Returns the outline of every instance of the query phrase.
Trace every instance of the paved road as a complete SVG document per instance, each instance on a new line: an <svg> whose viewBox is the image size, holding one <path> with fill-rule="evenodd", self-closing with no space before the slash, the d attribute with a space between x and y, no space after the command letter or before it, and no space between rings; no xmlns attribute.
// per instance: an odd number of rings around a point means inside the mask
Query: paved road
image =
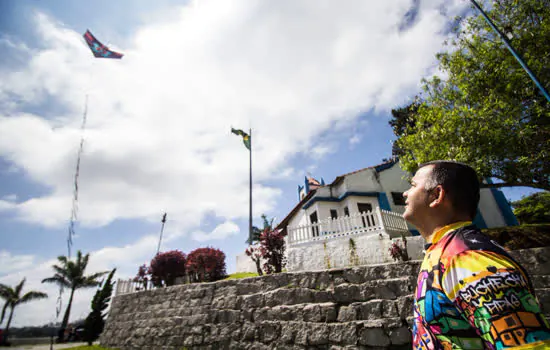
<svg viewBox="0 0 550 350"><path fill-rule="evenodd" d="M23 350L50 350L50 344L46 344L48 345L24 345L14 346L4 349ZM54 344L53 347L54 350L61 349L65 349L79 346L83 345L87 345L87 343L70 343L66 344Z"/></svg>

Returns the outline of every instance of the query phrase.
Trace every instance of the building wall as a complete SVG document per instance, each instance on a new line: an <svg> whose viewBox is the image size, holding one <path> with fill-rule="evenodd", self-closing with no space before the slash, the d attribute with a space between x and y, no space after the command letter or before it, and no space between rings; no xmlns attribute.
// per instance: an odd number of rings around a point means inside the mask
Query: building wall
<svg viewBox="0 0 550 350"><path fill-rule="evenodd" d="M289 272L306 271L316 271L331 268L341 268L359 265L367 265L394 262L389 254L389 248L394 240L390 239L386 234L375 232L374 234L370 233L336 238L332 239L309 242L295 245L287 248L287 269ZM423 258L424 240L421 236L407 237L407 251L411 259L419 259ZM350 240L351 238L356 249L352 249L352 244Z"/></svg>
<svg viewBox="0 0 550 350"><path fill-rule="evenodd" d="M487 226L488 227L498 227L507 226L502 214L500 210L490 189L482 189L480 195L479 211L480 211Z"/></svg>

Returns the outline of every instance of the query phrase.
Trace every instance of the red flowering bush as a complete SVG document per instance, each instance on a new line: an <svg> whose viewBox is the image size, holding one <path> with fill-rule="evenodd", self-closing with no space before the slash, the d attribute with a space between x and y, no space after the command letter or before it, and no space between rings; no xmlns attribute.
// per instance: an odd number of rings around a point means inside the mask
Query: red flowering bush
<svg viewBox="0 0 550 350"><path fill-rule="evenodd" d="M226 276L225 254L221 250L208 247L206 248L200 248L196 249L190 253L187 258L186 268L191 282L210 282L222 279Z"/></svg>
<svg viewBox="0 0 550 350"><path fill-rule="evenodd" d="M392 257L394 261L408 261L409 259L407 251L407 243L406 239L402 236L402 240L393 241L392 244L389 249L390 256Z"/></svg>
<svg viewBox="0 0 550 350"><path fill-rule="evenodd" d="M173 250L166 252L157 254L151 261L149 271L153 285L158 286L169 286L174 285L176 278L185 276L186 272L186 264L187 258L185 254L178 250Z"/></svg>
<svg viewBox="0 0 550 350"><path fill-rule="evenodd" d="M142 284L143 287L137 287L137 290L142 290L140 289L146 290L147 288L148 282L150 279L150 274L149 269L145 263L138 268L138 272L136 276L134 277L133 281Z"/></svg>
<svg viewBox="0 0 550 350"><path fill-rule="evenodd" d="M260 250L262 257L267 261L264 265L264 271L268 274L281 272L286 263L285 256L284 258L285 246L284 235L281 230L275 230L265 229L260 236Z"/></svg>

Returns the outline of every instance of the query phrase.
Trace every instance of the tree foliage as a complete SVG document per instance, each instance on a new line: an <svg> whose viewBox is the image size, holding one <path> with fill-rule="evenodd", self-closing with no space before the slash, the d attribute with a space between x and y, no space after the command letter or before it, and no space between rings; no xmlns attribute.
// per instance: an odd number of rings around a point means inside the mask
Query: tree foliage
<svg viewBox="0 0 550 350"><path fill-rule="evenodd" d="M550 190L550 106L530 78L481 16L475 9L474 15L465 19L457 18L454 29L454 37L448 43L448 50L437 55L440 70L445 79L436 76L423 81L423 94L410 106L394 110L391 126L398 137L396 148L400 150L401 163L406 170L413 172L419 163L437 159L453 159L471 164L482 177L494 177L502 181L488 186L499 187L520 185ZM493 0L491 6L486 6L487 12L500 29L508 35L512 44L523 57L532 70L547 88L550 80L550 29L550 0Z"/></svg>
<svg viewBox="0 0 550 350"><path fill-rule="evenodd" d="M260 241L260 237L263 231L267 229L271 230L272 229L273 221L275 219L268 220L267 216L263 213L261 217L262 218L263 224L263 229L258 228L257 226L253 226L252 229L252 237L249 237L246 241L247 244L251 245L255 243Z"/></svg>
<svg viewBox="0 0 550 350"><path fill-rule="evenodd" d="M283 230L277 230L265 229L260 236L260 249L262 256L266 261L263 267L265 272L268 274L275 273L280 273L286 264L284 253L285 253L285 244Z"/></svg>
<svg viewBox="0 0 550 350"><path fill-rule="evenodd" d="M158 286L171 286L175 284L176 278L185 276L186 272L187 255L178 250L173 250L157 254L151 261L148 273L150 274L153 285Z"/></svg>
<svg viewBox="0 0 550 350"><path fill-rule="evenodd" d="M522 225L523 224L550 223L550 193L546 192L539 192L530 195L518 201L511 203L514 209L514 213Z"/></svg>
<svg viewBox="0 0 550 350"><path fill-rule="evenodd" d="M226 274L225 254L221 250L214 248L208 247L206 248L198 248L189 253L186 266L191 282L213 282L225 278Z"/></svg>
<svg viewBox="0 0 550 350"><path fill-rule="evenodd" d="M62 288L66 288L70 290L70 294L66 309L58 335L58 342L64 341L64 335L69 319L74 294L77 289L96 287L101 283L97 280L108 272L100 272L89 275L85 275L86 269L89 259L89 253L83 256L81 251L79 249L75 260L70 260L65 256L58 256L59 265L53 265L52 267L55 272L54 276L42 280L42 283L53 283L58 285Z"/></svg>
<svg viewBox="0 0 550 350"><path fill-rule="evenodd" d="M47 294L42 292L36 291L30 291L22 295L22 291L26 280L24 277L19 284L14 288L4 284L0 284L0 298L5 301L0 318L0 323L2 323L6 314L8 307L10 311L4 333L3 339L0 339L0 341L6 342L9 334L9 330L13 316L15 307L21 304L29 302L33 300L37 300L47 298Z"/></svg>
<svg viewBox="0 0 550 350"><path fill-rule="evenodd" d="M107 280L103 284L101 288L97 290L92 300L91 305L92 310L85 320L84 327L84 340L91 346L93 342L98 339L104 328L105 322L105 310L108 308L112 293L114 284L112 279L116 269L113 269L108 276Z"/></svg>

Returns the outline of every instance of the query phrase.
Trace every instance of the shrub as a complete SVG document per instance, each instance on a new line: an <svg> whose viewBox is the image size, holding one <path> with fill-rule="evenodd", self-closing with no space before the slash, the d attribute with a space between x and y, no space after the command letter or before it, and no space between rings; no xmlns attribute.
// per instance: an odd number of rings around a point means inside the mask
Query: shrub
<svg viewBox="0 0 550 350"><path fill-rule="evenodd" d="M397 240L392 242L392 244L389 249L390 256L392 257L394 261L408 261L409 259L408 253L407 250L407 242L404 236L403 235L402 240Z"/></svg>
<svg viewBox="0 0 550 350"><path fill-rule="evenodd" d="M205 248L200 248L196 249L190 253L187 258L186 268L191 282L210 282L222 279L226 277L226 272L225 255L221 250L209 247Z"/></svg>
<svg viewBox="0 0 550 350"><path fill-rule="evenodd" d="M113 269L101 288L97 290L91 303L92 310L85 320L84 327L84 339L90 346L96 340L98 339L104 328L106 314L104 313L108 307L112 294L114 282L112 279L116 269Z"/></svg>
<svg viewBox="0 0 550 350"><path fill-rule="evenodd" d="M260 236L260 249L262 256L266 261L264 265L264 271L268 274L281 272L286 263L285 256L284 258L285 246L284 235L281 230L275 230L265 229Z"/></svg>
<svg viewBox="0 0 550 350"><path fill-rule="evenodd" d="M157 287L174 285L176 278L185 276L187 258L185 254L178 250L173 250L166 252L157 254L151 261L148 273L150 274L153 285ZM138 271L138 275L142 271L140 266L140 271Z"/></svg>

